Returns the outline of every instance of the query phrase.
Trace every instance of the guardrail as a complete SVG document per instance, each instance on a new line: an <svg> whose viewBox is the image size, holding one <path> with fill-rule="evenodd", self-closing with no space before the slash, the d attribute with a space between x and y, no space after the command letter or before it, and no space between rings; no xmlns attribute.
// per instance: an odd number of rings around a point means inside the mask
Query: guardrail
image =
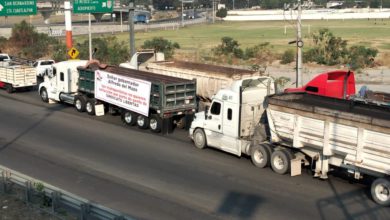
<svg viewBox="0 0 390 220"><path fill-rule="evenodd" d="M1 185L1 191L5 193L9 192L16 188L21 189L23 200L28 204L40 203L42 205L52 209L50 210L43 210L47 212L55 215L60 213L59 209L74 211L72 212L78 213L78 218L82 220L90 219L109 220L107 219L116 220L133 220L134 218L122 213L93 202L51 185L23 174L0 165L0 171L1 177L0 181Z"/></svg>

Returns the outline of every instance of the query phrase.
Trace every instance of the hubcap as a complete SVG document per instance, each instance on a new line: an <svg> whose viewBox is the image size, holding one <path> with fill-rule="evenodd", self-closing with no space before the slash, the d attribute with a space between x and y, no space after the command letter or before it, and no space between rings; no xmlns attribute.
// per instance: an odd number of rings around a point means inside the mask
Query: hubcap
<svg viewBox="0 0 390 220"><path fill-rule="evenodd" d="M78 98L76 101L75 107L76 106L77 109L81 109L81 102Z"/></svg>
<svg viewBox="0 0 390 220"><path fill-rule="evenodd" d="M47 98L47 94L45 90L42 90L41 95L42 99L46 100Z"/></svg>
<svg viewBox="0 0 390 220"><path fill-rule="evenodd" d="M276 156L275 158L274 156L274 161L273 161L275 168L277 168L279 170L283 169L285 165L283 160L280 156Z"/></svg>
<svg viewBox="0 0 390 220"><path fill-rule="evenodd" d="M125 115L124 120L125 118L125 122L129 124L129 122L130 124L132 120L132 116L130 112L126 112Z"/></svg>
<svg viewBox="0 0 390 220"><path fill-rule="evenodd" d="M138 125L142 127L143 125L144 127L144 122L145 124L144 119L142 116L139 116L137 120Z"/></svg>
<svg viewBox="0 0 390 220"><path fill-rule="evenodd" d="M264 159L264 156L260 150L256 150L254 154L254 158L257 163L262 163Z"/></svg>
<svg viewBox="0 0 390 220"><path fill-rule="evenodd" d="M157 128L157 120L153 118L153 119L150 120L150 127L152 130L156 130Z"/></svg>
<svg viewBox="0 0 390 220"><path fill-rule="evenodd" d="M384 185L382 184L380 184L375 187L375 193L378 199L384 202L389 200L390 199L389 196L390 198L389 188L388 188Z"/></svg>
<svg viewBox="0 0 390 220"><path fill-rule="evenodd" d="M197 132L195 136L195 141L196 145L201 146L202 146L204 142L204 138L202 134L199 132Z"/></svg>
<svg viewBox="0 0 390 220"><path fill-rule="evenodd" d="M89 101L86 106L86 108L88 112L92 112L92 105Z"/></svg>

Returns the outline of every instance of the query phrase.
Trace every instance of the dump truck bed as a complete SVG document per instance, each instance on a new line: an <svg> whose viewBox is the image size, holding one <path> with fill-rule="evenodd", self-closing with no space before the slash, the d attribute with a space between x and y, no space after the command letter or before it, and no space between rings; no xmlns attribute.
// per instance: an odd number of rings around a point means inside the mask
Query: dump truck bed
<svg viewBox="0 0 390 220"><path fill-rule="evenodd" d="M205 100L211 100L211 97L217 93L221 89L227 88L231 85L233 81L248 78L255 76L260 76L259 72L249 70L226 67L218 66L214 65L190 62L178 61L173 61L155 62L147 63L145 68L149 71L155 73L163 75L177 77L191 80L196 78L197 82L197 96Z"/></svg>
<svg viewBox="0 0 390 220"><path fill-rule="evenodd" d="M279 94L268 97L267 117L269 122L271 134L271 141L295 148L301 150L307 149L311 152L320 152L325 156L329 157L329 163L336 166L347 166L358 167L363 172L372 172L384 174L390 174L390 107L362 103L349 100L344 100L301 93L294 93L292 94Z"/></svg>
<svg viewBox="0 0 390 220"><path fill-rule="evenodd" d="M193 111L196 106L196 81L161 75L143 71L136 70L113 66L106 66L103 68L93 64L88 67L79 67L79 91L93 94L95 90L95 70L100 70L114 74L150 82L151 84L150 103L150 107L154 109L159 110L161 115L168 113L171 114L178 114L178 112Z"/></svg>

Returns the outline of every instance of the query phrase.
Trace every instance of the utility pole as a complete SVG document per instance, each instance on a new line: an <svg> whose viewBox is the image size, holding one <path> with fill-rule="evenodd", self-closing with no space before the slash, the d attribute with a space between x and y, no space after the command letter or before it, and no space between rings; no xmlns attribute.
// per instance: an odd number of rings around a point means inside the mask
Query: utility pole
<svg viewBox="0 0 390 220"><path fill-rule="evenodd" d="M297 88L301 86L302 86L302 52L303 42L301 36L301 27L302 29L301 20L301 15L302 11L301 4L301 0L298 0L298 7L297 26L297 39L296 41L297 45L297 49L296 72L296 86Z"/></svg>
<svg viewBox="0 0 390 220"><path fill-rule="evenodd" d="M89 23L88 27L89 37L89 60L92 60L93 56L92 58L92 41L91 26L91 13L88 13L88 17Z"/></svg>
<svg viewBox="0 0 390 220"><path fill-rule="evenodd" d="M181 26L184 27L184 1L182 0L181 3L181 10L182 8L181 13Z"/></svg>
<svg viewBox="0 0 390 220"><path fill-rule="evenodd" d="M212 22L215 23L215 0L213 0L212 5L213 3L212 8Z"/></svg>
<svg viewBox="0 0 390 220"><path fill-rule="evenodd" d="M233 5L232 3L232 8L234 11L235 7L235 0L232 1Z"/></svg>
<svg viewBox="0 0 390 220"><path fill-rule="evenodd" d="M135 3L131 2L129 4L129 19L128 17L129 26L130 50L130 60L135 53L135 44L134 27L134 23L133 19L134 15L134 4Z"/></svg>

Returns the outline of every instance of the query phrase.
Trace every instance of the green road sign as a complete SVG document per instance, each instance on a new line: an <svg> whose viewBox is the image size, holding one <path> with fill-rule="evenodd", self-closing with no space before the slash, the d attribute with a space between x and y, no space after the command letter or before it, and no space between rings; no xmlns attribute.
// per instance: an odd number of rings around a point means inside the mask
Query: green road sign
<svg viewBox="0 0 390 220"><path fill-rule="evenodd" d="M113 0L74 0L73 3L73 12L76 13L109 13L113 11Z"/></svg>
<svg viewBox="0 0 390 220"><path fill-rule="evenodd" d="M0 0L0 16L18 16L33 15L37 14L37 1L35 0Z"/></svg>

